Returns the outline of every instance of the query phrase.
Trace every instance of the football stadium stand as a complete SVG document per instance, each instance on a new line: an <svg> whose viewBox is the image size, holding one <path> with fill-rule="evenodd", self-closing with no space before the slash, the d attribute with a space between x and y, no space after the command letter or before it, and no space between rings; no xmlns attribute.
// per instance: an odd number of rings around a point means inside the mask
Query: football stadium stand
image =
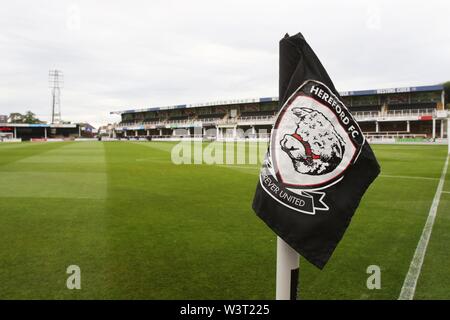
<svg viewBox="0 0 450 320"><path fill-rule="evenodd" d="M86 128L86 124L81 125L77 124L34 124L12 123L3 122L5 123L0 123L0 141L10 141L8 140L17 141L15 140L24 141L41 141L64 140L78 138L84 136L84 128Z"/></svg>
<svg viewBox="0 0 450 320"><path fill-rule="evenodd" d="M157 138L206 137L216 139L230 138L234 139L243 138L242 132L246 133L244 137L267 138L270 134L278 108L278 98L274 97L264 98L218 101L206 103L117 111L110 112L121 115L121 121L114 126L113 137L130 139L139 138ZM446 138L447 132L447 108L445 102L445 91L443 85L429 85L425 86L340 92L343 101L355 117L367 138L375 141L379 139L391 139L407 141L431 141Z"/></svg>

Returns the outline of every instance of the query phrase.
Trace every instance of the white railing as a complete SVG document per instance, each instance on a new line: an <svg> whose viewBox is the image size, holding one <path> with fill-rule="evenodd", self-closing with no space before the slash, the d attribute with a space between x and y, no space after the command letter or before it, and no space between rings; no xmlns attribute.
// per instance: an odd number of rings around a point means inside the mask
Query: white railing
<svg viewBox="0 0 450 320"><path fill-rule="evenodd" d="M222 118L204 118L200 119L197 119L196 121L204 123L214 123L218 122L222 120Z"/></svg>
<svg viewBox="0 0 450 320"><path fill-rule="evenodd" d="M235 124L245 122L274 122L275 120L275 116L249 116L247 117L241 117L233 118L221 119L216 122L218 124Z"/></svg>
<svg viewBox="0 0 450 320"><path fill-rule="evenodd" d="M394 110L390 110L386 112L378 111L362 111L352 112L353 116L358 120L367 119L371 119L375 120L379 118L396 118L415 117L429 115L434 117L436 113L436 109L432 109L428 108L429 109L410 109Z"/></svg>
<svg viewBox="0 0 450 320"><path fill-rule="evenodd" d="M275 120L275 116L251 116L249 117L240 117L239 116L238 121L242 122L257 121L271 121Z"/></svg>
<svg viewBox="0 0 450 320"><path fill-rule="evenodd" d="M352 114L356 119L361 118L366 118L379 117L380 113L379 111L360 111L358 112L351 112Z"/></svg>
<svg viewBox="0 0 450 320"><path fill-rule="evenodd" d="M195 119L176 119L174 120L167 120L163 122L160 123L162 124L185 124L197 122L199 121Z"/></svg>
<svg viewBox="0 0 450 320"><path fill-rule="evenodd" d="M118 126L122 126L124 127L137 125L141 125L144 123L140 122L122 122L117 125Z"/></svg>
<svg viewBox="0 0 450 320"><path fill-rule="evenodd" d="M375 135L365 134L366 139L370 142L393 142L398 141L404 139L420 139L424 141L432 141L432 139L426 136L428 135L424 134L415 134L407 133L409 134L401 133L398 133L394 134L381 134Z"/></svg>
<svg viewBox="0 0 450 320"><path fill-rule="evenodd" d="M161 122L159 121L144 121L143 123L144 125L148 124L152 125L150 124L157 124Z"/></svg>
<svg viewBox="0 0 450 320"><path fill-rule="evenodd" d="M395 117L414 116L433 115L435 114L435 109L410 109L406 110L391 110L387 112L387 116L390 117Z"/></svg>
<svg viewBox="0 0 450 320"><path fill-rule="evenodd" d="M381 131L379 132L364 132L364 135L367 136L391 136L408 135L413 135L413 134L407 131ZM422 135L421 133L420 135Z"/></svg>

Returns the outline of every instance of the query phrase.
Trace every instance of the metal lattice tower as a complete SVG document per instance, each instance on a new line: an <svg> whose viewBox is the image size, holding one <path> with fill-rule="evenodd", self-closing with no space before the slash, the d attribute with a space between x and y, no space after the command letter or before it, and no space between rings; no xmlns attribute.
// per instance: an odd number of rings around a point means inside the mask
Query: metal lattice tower
<svg viewBox="0 0 450 320"><path fill-rule="evenodd" d="M63 75L62 71L58 70L49 70L49 88L51 88L52 98L52 118L51 123L61 123L61 108L60 93L60 89L63 88Z"/></svg>

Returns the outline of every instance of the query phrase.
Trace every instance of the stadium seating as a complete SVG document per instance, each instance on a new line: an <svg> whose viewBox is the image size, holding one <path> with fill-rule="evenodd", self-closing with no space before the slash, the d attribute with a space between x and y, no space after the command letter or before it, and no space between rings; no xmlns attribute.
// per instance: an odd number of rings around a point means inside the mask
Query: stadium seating
<svg viewBox="0 0 450 320"><path fill-rule="evenodd" d="M114 127L114 132L118 137L125 136L152 136L156 133L157 137L167 136L171 137L178 136L176 129L185 129L197 127L204 128L217 128L215 138L229 137L231 129L253 128L251 132L251 137L262 137L267 138L268 133L259 133L260 129L269 130L274 122L278 108L276 98L260 98L255 99L223 101L192 105L186 105L114 112L121 115L121 122ZM424 137L433 139L445 137L445 116L436 112L444 106L442 85L429 86L343 92L341 98L359 123L363 132L370 136L377 137L382 136L389 137L394 135L406 138ZM238 139L238 134L234 133L230 136ZM195 135L189 131L191 136Z"/></svg>

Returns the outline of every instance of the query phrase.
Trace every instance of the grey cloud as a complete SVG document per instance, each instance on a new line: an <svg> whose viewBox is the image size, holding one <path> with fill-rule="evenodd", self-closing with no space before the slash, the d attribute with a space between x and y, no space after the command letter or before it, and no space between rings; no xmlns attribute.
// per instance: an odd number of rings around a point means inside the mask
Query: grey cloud
<svg viewBox="0 0 450 320"><path fill-rule="evenodd" d="M448 79L450 43L448 16L450 4L444 1L429 1L425 7L420 1L196 1L28 1L22 0L6 3L0 14L0 53L0 114L30 109L48 120L50 111L50 92L47 86L47 73L50 68L63 69L65 76L65 86L62 93L62 114L65 119L75 121L90 121L96 125L117 120L108 111L124 108L177 104L232 98L277 95L278 59L278 41L286 33L302 32L327 68L338 89L345 90L437 83ZM80 15L72 21L74 12Z"/></svg>

